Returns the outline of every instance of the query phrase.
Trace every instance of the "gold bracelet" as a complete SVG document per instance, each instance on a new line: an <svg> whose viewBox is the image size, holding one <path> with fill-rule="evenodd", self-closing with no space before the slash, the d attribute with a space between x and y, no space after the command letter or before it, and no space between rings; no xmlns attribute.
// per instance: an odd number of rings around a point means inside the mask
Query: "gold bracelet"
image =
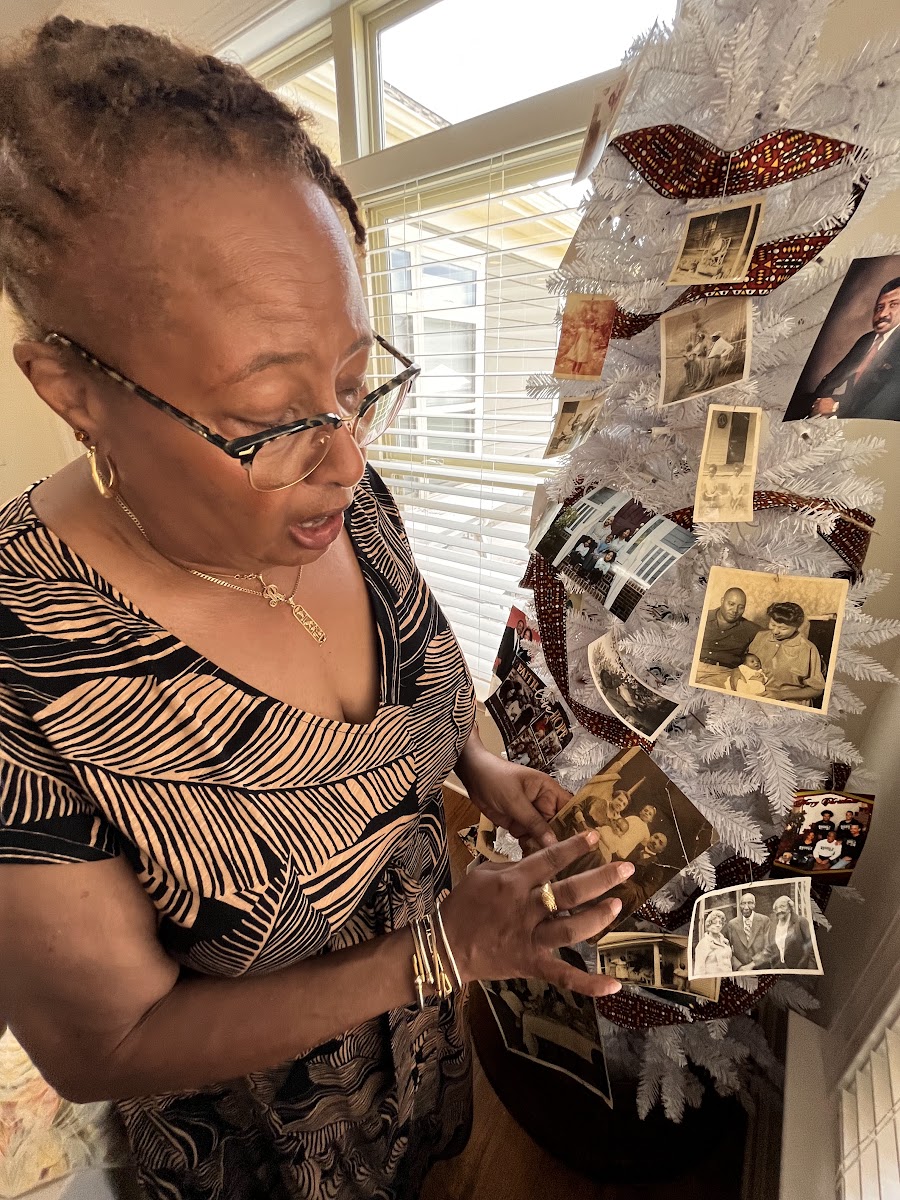
<svg viewBox="0 0 900 1200"><path fill-rule="evenodd" d="M453 953L447 937L440 909L440 901L436 901L435 917L441 936L444 948L446 951L456 983L457 989L463 990L463 982Z"/></svg>
<svg viewBox="0 0 900 1200"><path fill-rule="evenodd" d="M419 959L418 953L414 953L412 957L413 974L418 1006L420 1011L425 1011L425 1006L424 986L425 980Z"/></svg>
<svg viewBox="0 0 900 1200"><path fill-rule="evenodd" d="M413 919L410 925L414 939L421 970L430 985L434 986L436 982L429 960L426 943L419 920Z"/></svg>
<svg viewBox="0 0 900 1200"><path fill-rule="evenodd" d="M438 948L437 938L430 915L426 914L423 921L429 948L433 962L436 993L441 1000L449 998L453 992L453 985L446 972Z"/></svg>

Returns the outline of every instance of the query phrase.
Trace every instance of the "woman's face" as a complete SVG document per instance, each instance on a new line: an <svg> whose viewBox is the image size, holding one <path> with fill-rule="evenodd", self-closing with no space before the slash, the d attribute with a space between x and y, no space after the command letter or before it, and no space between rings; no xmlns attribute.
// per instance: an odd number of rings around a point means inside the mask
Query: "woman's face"
<svg viewBox="0 0 900 1200"><path fill-rule="evenodd" d="M132 182L133 216L95 236L94 279L85 304L72 307L61 329L126 375L229 439L307 416L349 408L364 394L371 332L360 281L348 239L327 196L309 180L281 174L199 166L192 172L174 170ZM296 566L318 559L341 532L341 522L330 522L325 537L308 523L345 510L364 471L364 456L345 426L334 435L326 458L306 480L282 491L259 493L250 488L245 469L201 437L116 384L91 371L83 374L83 410L67 414L116 465L122 497L138 513L159 550L188 564L256 569L272 565Z"/></svg>
<svg viewBox="0 0 900 1200"><path fill-rule="evenodd" d="M797 628L782 622L777 621L773 618L769 618L768 630L773 633L776 640L786 640L796 634Z"/></svg>
<svg viewBox="0 0 900 1200"><path fill-rule="evenodd" d="M708 932L715 933L721 933L724 927L724 919L721 913L716 912L709 915L706 923Z"/></svg>

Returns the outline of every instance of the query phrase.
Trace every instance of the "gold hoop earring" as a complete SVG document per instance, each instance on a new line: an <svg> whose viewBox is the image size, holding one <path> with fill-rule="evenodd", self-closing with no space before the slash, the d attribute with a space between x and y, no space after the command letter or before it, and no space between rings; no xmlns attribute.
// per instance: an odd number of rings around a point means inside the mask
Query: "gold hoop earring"
<svg viewBox="0 0 900 1200"><path fill-rule="evenodd" d="M106 456L106 468L108 475L108 479L104 481L97 459L96 447L90 443L89 435L84 431L76 431L76 438L85 448L93 482L101 496L106 499L113 499L117 492L117 475L113 464L110 458Z"/></svg>

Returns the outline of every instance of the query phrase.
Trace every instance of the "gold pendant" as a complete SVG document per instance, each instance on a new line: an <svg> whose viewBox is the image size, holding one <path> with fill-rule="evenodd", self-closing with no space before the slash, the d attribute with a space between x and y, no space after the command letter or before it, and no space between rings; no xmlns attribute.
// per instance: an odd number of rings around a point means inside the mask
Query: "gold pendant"
<svg viewBox="0 0 900 1200"><path fill-rule="evenodd" d="M288 598L287 602L290 606L294 617L318 644L323 644L326 640L326 633L302 605Z"/></svg>

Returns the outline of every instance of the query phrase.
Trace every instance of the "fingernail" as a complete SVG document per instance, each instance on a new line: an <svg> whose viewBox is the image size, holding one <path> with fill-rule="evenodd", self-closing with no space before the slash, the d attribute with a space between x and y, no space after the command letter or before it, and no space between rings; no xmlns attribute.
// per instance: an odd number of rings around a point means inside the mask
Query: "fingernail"
<svg viewBox="0 0 900 1200"><path fill-rule="evenodd" d="M552 832L546 832L540 836L540 844L545 848L549 847L556 844L556 839Z"/></svg>
<svg viewBox="0 0 900 1200"><path fill-rule="evenodd" d="M588 845L593 846L597 844L599 840L599 835L594 831L588 831L584 836Z"/></svg>
<svg viewBox="0 0 900 1200"><path fill-rule="evenodd" d="M614 898L611 902L612 915L615 916L621 911L622 907L622 902L619 898Z"/></svg>
<svg viewBox="0 0 900 1200"><path fill-rule="evenodd" d="M607 993L607 995L614 995L622 990L622 986L621 982L617 981L613 981L614 985Z"/></svg>
<svg viewBox="0 0 900 1200"><path fill-rule="evenodd" d="M624 862L620 865L618 874L620 879L624 880L630 877L634 872L634 864L629 862Z"/></svg>

